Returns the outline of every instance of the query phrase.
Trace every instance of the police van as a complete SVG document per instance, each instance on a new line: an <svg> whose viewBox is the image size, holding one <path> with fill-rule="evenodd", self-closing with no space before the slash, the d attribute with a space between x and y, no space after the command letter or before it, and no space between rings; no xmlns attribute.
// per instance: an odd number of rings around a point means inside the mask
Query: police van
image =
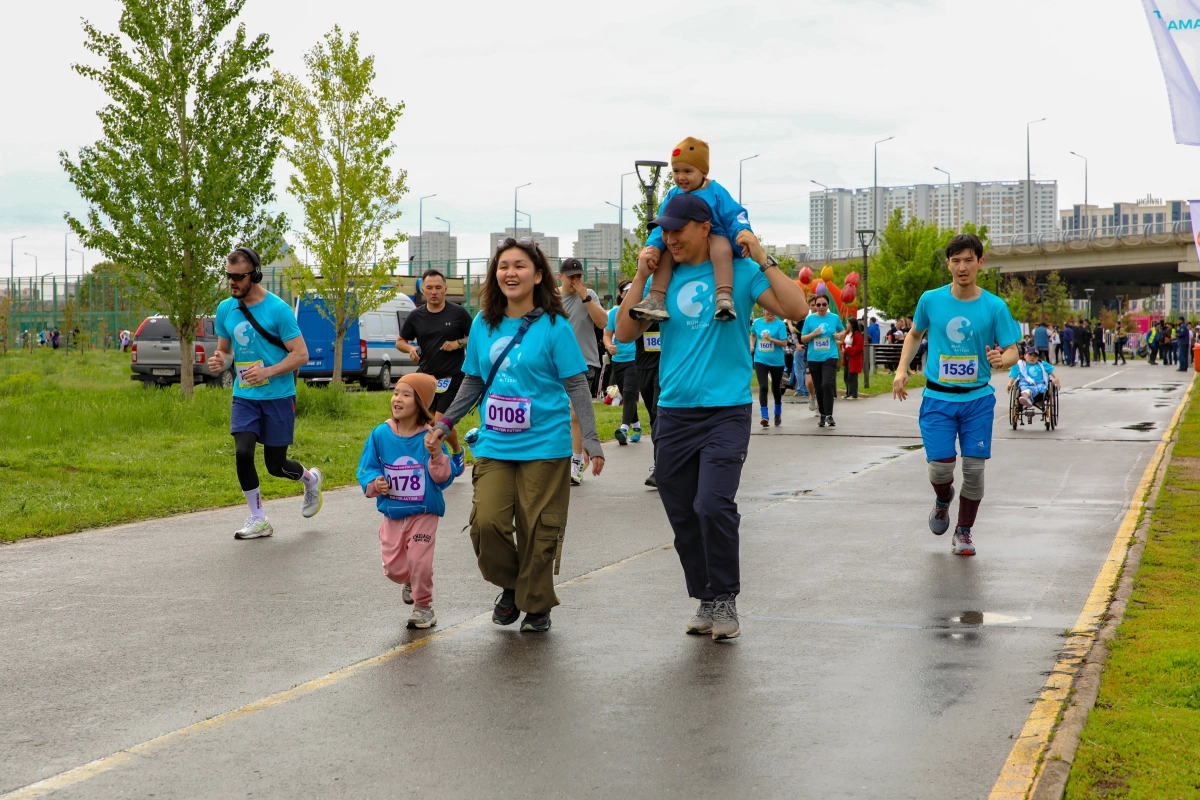
<svg viewBox="0 0 1200 800"><path fill-rule="evenodd" d="M364 387L390 390L401 375L416 371L418 363L395 347L403 323L416 306L408 296L400 295L376 309L362 314L351 322L343 340L342 370L343 380L359 382ZM310 385L326 383L332 380L334 355L334 325L319 311L324 301L311 297L297 297L295 301L296 319L309 351L309 361L299 370L299 377Z"/></svg>

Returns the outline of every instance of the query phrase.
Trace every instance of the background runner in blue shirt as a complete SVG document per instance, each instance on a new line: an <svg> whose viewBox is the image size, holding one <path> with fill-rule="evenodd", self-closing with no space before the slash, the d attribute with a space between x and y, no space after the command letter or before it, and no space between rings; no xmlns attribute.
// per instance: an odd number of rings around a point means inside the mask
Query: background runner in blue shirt
<svg viewBox="0 0 1200 800"><path fill-rule="evenodd" d="M769 427L767 402L768 380L774 401L774 419L776 427L782 425L782 379L785 363L784 348L787 343L788 332L786 323L778 318L768 310L764 310L763 317L756 319L751 326L750 345L753 351L754 370L759 387L759 402L762 428Z"/></svg>

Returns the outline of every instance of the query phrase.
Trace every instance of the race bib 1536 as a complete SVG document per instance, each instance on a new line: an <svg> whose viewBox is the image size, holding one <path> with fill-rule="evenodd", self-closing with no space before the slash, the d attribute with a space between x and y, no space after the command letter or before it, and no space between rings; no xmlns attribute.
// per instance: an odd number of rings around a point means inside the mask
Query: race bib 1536
<svg viewBox="0 0 1200 800"><path fill-rule="evenodd" d="M974 356L952 356L942 355L939 360L938 381L947 384L968 384L977 382L979 378L978 358Z"/></svg>

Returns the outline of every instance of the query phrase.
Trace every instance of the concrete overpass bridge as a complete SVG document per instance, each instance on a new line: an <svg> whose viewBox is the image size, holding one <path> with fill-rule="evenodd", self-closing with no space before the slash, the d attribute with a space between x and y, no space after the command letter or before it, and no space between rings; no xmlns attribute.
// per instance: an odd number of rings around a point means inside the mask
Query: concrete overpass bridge
<svg viewBox="0 0 1200 800"><path fill-rule="evenodd" d="M1085 288L1095 289L1094 301L1115 301L1118 293L1128 300L1157 295L1165 283L1200 281L1200 265L1191 221L1051 232L1042 234L993 237L987 255L987 266L1000 269L1003 276L1043 276L1057 270L1076 298L1086 297ZM807 260L810 265L843 263L861 265L861 248L823 254L813 252Z"/></svg>

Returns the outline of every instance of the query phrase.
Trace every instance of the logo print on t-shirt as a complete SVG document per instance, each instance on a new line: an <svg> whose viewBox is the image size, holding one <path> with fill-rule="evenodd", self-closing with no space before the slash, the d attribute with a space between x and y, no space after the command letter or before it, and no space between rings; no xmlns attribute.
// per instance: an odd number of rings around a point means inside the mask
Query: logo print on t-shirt
<svg viewBox="0 0 1200 800"><path fill-rule="evenodd" d="M696 280L685 283L679 290L676 296L676 300L680 311L687 316L695 318L700 316L704 311L707 304L707 293L711 287L704 281Z"/></svg>
<svg viewBox="0 0 1200 800"><path fill-rule="evenodd" d="M494 364L513 337L509 336L505 336L497 340L490 349L489 354L489 361ZM504 363L500 367L500 371L507 371L513 364L514 354L519 362L519 349L520 345L517 345L505 359Z"/></svg>
<svg viewBox="0 0 1200 800"><path fill-rule="evenodd" d="M950 341L956 344L961 344L968 337L971 324L967 318L959 316L952 319L947 323L946 330L946 334Z"/></svg>
<svg viewBox="0 0 1200 800"><path fill-rule="evenodd" d="M253 328L248 321L244 321L235 326L233 333L234 338L240 346L247 346L250 344L250 332Z"/></svg>

